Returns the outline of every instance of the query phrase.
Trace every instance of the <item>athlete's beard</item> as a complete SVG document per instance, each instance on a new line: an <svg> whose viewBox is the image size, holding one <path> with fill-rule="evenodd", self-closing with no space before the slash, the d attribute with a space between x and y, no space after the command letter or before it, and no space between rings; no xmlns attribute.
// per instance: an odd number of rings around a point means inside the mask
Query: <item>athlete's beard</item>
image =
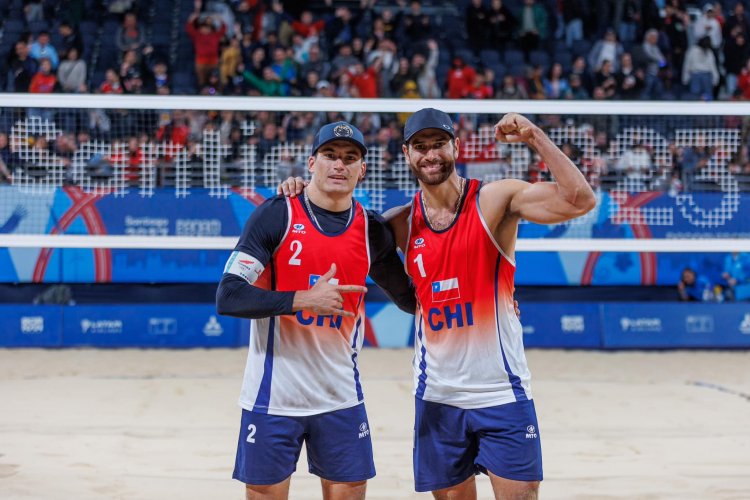
<svg viewBox="0 0 750 500"><path fill-rule="evenodd" d="M441 166L440 170L434 173L428 174L422 169L418 167L415 167L410 164L410 169L418 180L423 184L432 186L441 184L448 179L455 169L455 160L446 160Z"/></svg>

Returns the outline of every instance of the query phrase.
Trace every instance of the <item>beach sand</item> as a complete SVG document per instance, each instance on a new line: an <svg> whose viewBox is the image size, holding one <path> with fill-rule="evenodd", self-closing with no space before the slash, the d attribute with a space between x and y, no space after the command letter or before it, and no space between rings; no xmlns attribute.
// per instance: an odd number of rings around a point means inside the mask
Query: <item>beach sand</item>
<svg viewBox="0 0 750 500"><path fill-rule="evenodd" d="M244 499L243 484L231 479L240 417L237 401L245 360L245 349L185 350L64 350L0 349L0 499ZM621 352L528 350L543 450L545 479L539 492L542 499L750 499L750 351ZM359 357L374 445L377 475L368 485L368 499L432 498L429 494L413 493L411 461L413 417L411 350L368 349ZM309 474L303 452L291 486L291 499L321 499L319 479ZM478 478L479 498L493 498L487 477Z"/></svg>

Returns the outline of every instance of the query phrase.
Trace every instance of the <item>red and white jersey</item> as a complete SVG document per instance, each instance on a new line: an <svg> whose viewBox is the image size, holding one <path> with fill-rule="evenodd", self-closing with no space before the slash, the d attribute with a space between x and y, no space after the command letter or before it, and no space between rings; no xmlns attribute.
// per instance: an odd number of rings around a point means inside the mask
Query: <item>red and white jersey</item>
<svg viewBox="0 0 750 500"><path fill-rule="evenodd" d="M345 293L343 308L356 316L320 315L304 310L294 314L252 320L249 351L239 405L247 410L278 415L302 416L312 415L355 406L363 401L357 362L357 356L363 344L365 316L364 293ZM332 282L342 285L365 285L370 265L367 216L361 205L354 200L355 210L351 222L339 234L328 234L321 231L305 212L300 198L288 199L289 222L283 237L271 260L253 285L270 290L293 291L309 289L335 262L337 270Z"/></svg>
<svg viewBox="0 0 750 500"><path fill-rule="evenodd" d="M425 219L421 192L416 193L409 222L410 229L405 258L406 269L416 286L418 305L415 317L415 355L413 363L416 398L464 408L480 408L531 399L530 376L523 348L521 325L514 312L513 299L515 262L507 257L494 239L481 213L479 202L480 181L471 179L467 184L458 215L451 226L441 231L433 230Z"/></svg>

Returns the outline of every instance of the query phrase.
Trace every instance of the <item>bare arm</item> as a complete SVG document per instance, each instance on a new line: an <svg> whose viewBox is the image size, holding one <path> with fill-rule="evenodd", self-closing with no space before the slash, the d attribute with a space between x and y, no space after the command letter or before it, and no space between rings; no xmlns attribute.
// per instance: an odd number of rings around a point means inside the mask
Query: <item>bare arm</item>
<svg viewBox="0 0 750 500"><path fill-rule="evenodd" d="M522 116L511 112L504 116L495 127L496 138L503 142L523 142L536 150L554 177L556 182L541 182L533 184L515 180L508 180L492 183L483 188L480 200L482 210L491 227L496 227L506 216L520 218L539 223L559 223L585 214L594 208L596 201L595 194L578 168L552 141L541 129Z"/></svg>

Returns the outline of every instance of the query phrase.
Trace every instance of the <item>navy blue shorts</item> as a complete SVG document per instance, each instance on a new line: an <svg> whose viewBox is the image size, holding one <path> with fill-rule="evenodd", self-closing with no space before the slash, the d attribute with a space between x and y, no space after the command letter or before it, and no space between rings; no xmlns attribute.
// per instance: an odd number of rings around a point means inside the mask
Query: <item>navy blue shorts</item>
<svg viewBox="0 0 750 500"><path fill-rule="evenodd" d="M366 480L375 476L370 430L364 403L350 408L311 416L298 417L271 415L242 410L241 426L233 478L248 484L259 485L275 484L284 480L295 471L303 442L306 446L309 471L322 478L337 482L354 482Z"/></svg>
<svg viewBox="0 0 750 500"><path fill-rule="evenodd" d="M542 462L540 438L534 404L531 400L478 409L463 409L452 406L416 399L416 412L413 457L414 462L415 490L420 491L432 491L458 485L474 474L489 471L498 476L509 479L523 481L542 481Z"/></svg>

